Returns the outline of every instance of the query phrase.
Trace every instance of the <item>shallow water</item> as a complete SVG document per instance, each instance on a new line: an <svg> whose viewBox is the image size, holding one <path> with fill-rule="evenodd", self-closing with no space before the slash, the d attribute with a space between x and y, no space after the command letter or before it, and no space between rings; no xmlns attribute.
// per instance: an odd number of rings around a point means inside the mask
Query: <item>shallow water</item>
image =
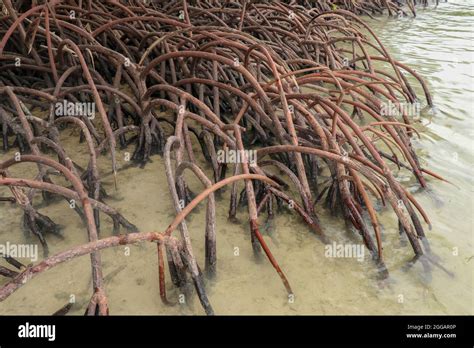
<svg viewBox="0 0 474 348"><path fill-rule="evenodd" d="M387 209L380 217L383 228L384 255L390 274L390 282L377 281L375 265L366 256L362 263L353 258L327 258L323 245L296 216L286 212L276 216L273 233L265 233L265 239L292 285L295 295L294 301L289 301L277 274L265 259L257 263L253 256L244 208L239 208L240 225L227 222L229 189L217 203L218 273L216 281L207 283L208 295L217 314L473 314L473 204L472 195L474 69L473 27L474 9L468 0L440 4L437 9L418 10L418 18L367 20L394 58L417 70L426 80L433 94L436 110L424 110L421 121L416 125L422 136L415 144L423 165L449 180L452 184L429 178L429 190L421 191L417 183L404 172L397 173L429 214L433 227L427 234L433 250L444 266L454 273L454 279L435 267L431 277L425 276L419 263L406 272L404 265L414 256L411 248L400 244L397 222L393 213ZM190 298L185 305L165 306L160 301L158 290L157 259L154 244L106 249L102 254L111 314L203 314L198 300ZM105 201L117 209L143 231L163 231L174 216L164 172L164 164L160 156L153 156L153 162L144 169L135 168L119 171L117 192L109 174L102 183L111 197ZM82 314L91 294L90 259L85 256L59 266L33 279L0 305L0 314L51 314L68 302L73 294L76 302L70 313ZM47 237L52 254L87 241L85 229L65 200L39 210L63 226L64 240L51 235ZM0 203L0 243L36 243L36 239L23 235L20 224L20 209L6 203ZM347 229L344 223L318 207L326 234L339 243L361 243L356 234ZM198 261L203 265L205 204L187 220ZM60 134L70 155L82 165L86 164L87 148L70 135L68 129ZM102 217L101 237L111 235L111 225L107 218ZM30 177L27 164L12 169L12 174ZM103 157L100 164L101 174L110 171L110 159ZM190 176L186 176L192 190L198 192L202 187ZM168 295L173 301L179 294L172 288L167 273ZM126 164L123 150L119 156L121 166ZM6 188L0 188L0 196L8 194ZM422 90L414 83L421 100ZM265 227L265 215L260 222Z"/></svg>

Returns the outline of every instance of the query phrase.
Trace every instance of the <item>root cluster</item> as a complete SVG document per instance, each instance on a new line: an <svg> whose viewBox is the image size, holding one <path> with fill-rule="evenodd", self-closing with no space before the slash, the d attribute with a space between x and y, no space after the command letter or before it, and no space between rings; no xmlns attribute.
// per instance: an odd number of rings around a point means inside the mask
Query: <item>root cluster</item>
<svg viewBox="0 0 474 348"><path fill-rule="evenodd" d="M386 9L394 15L403 9L397 1L252 1L58 1L22 1L2 0L0 55L0 121L4 152L16 147L18 154L0 162L0 185L8 186L16 203L24 211L23 225L38 237L47 256L45 233L58 231L56 223L33 208L32 198L40 192L47 203L51 195L78 202L76 211L85 222L90 242L47 258L36 265L9 272L1 268L1 274L13 279L0 290L1 302L33 276L77 256L91 254L94 293L86 314L108 314L108 307L101 266L100 249L143 241L157 242L161 299L166 303L165 259L174 285L183 288L192 283L207 314L214 312L205 290L204 277L215 277L217 268L216 249L217 234L215 193L230 185L229 220L236 219L239 203L248 209L249 234L254 252L265 254L278 273L288 294L292 294L290 283L259 231L259 218L273 219L277 208L289 204L323 243L331 240L318 216L323 206L344 219L358 233L383 276L387 276L377 206L389 206L399 220L400 233L408 238L416 260L421 260L427 270L433 262L422 221L431 226L426 212L394 175L394 168L411 172L421 187L427 187L426 175L443 179L422 166L411 144L417 132L403 105L416 103L422 98L432 107L432 98L422 78L406 65L393 59L375 34L357 15L376 14ZM132 161L145 168L153 154L163 155L167 181L177 217L164 232L139 232L135 226L107 203L97 163L100 156L110 155L112 174L120 176L116 155L117 148L133 147ZM207 200L204 267L202 271L193 252L186 216L203 200ZM67 154L58 135L73 126L80 130L80 140L89 151L89 164L85 169L74 161L74 154ZM34 179L12 178L8 168L28 161L38 166ZM116 234L121 227L131 233L98 239L100 220L105 214L112 219ZM189 189L183 174L190 170L202 183L203 191L194 195ZM425 95L417 97L407 75L411 75L422 87ZM71 184L67 187L55 183L51 171L60 173ZM239 162L222 161L219 154L239 153ZM202 156L212 170L208 171L199 164ZM239 193L237 182L244 181L245 188ZM84 112L92 104L95 116ZM249 160L249 151L255 151L255 161ZM384 112L392 104L396 112ZM73 104L73 114L64 111Z"/></svg>

